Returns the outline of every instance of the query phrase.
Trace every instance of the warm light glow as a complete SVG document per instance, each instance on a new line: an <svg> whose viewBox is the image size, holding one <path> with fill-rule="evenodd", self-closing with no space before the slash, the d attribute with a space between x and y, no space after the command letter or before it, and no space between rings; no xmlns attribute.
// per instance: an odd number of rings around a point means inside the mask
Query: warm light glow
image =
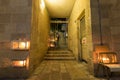
<svg viewBox="0 0 120 80"><path fill-rule="evenodd" d="M55 39L51 39L52 42L55 42Z"/></svg>
<svg viewBox="0 0 120 80"><path fill-rule="evenodd" d="M27 50L28 49L30 48L30 43L31 42L27 41L26 46Z"/></svg>
<svg viewBox="0 0 120 80"><path fill-rule="evenodd" d="M14 61L12 62L14 67L24 67L26 65L26 61L25 60L23 61Z"/></svg>
<svg viewBox="0 0 120 80"><path fill-rule="evenodd" d="M109 58L105 58L103 57L102 59L103 63L109 63L110 62Z"/></svg>
<svg viewBox="0 0 120 80"><path fill-rule="evenodd" d="M55 47L55 45L51 43L50 46L51 47Z"/></svg>
<svg viewBox="0 0 120 80"><path fill-rule="evenodd" d="M26 41L22 40L24 41L19 40L21 41L17 40L16 41L12 41L12 49L15 50L28 50L30 47L30 41Z"/></svg>
<svg viewBox="0 0 120 80"><path fill-rule="evenodd" d="M29 57L27 57L26 62L26 68L29 69Z"/></svg>
<svg viewBox="0 0 120 80"><path fill-rule="evenodd" d="M44 0L41 0L40 5L40 9L44 10L45 6Z"/></svg>
<svg viewBox="0 0 120 80"><path fill-rule="evenodd" d="M51 3L57 3L57 0L47 0Z"/></svg>
<svg viewBox="0 0 120 80"><path fill-rule="evenodd" d="M26 48L26 42L19 42L19 48L22 49Z"/></svg>
<svg viewBox="0 0 120 80"><path fill-rule="evenodd" d="M95 47L94 58L94 62L96 63L100 62L99 61L98 57L99 59L99 53L104 52L109 52L109 47L106 45L96 45Z"/></svg>
<svg viewBox="0 0 120 80"><path fill-rule="evenodd" d="M95 52L97 53L104 52L108 52L109 50L108 46L104 45L98 45L100 46L95 46Z"/></svg>
<svg viewBox="0 0 120 80"><path fill-rule="evenodd" d="M58 4L63 4L64 2L64 0L47 0L45 1L50 3L51 4L55 4L53 5Z"/></svg>
<svg viewBox="0 0 120 80"><path fill-rule="evenodd" d="M18 42L12 42L12 49L18 48L19 45Z"/></svg>
<svg viewBox="0 0 120 80"><path fill-rule="evenodd" d="M117 59L116 54L115 52L101 52L99 55L99 62L102 63L117 63Z"/></svg>

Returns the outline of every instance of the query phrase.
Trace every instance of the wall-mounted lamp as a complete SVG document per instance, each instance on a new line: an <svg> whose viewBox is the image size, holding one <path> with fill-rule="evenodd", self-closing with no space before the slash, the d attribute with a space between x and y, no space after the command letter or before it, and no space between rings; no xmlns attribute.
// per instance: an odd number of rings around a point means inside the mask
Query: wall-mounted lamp
<svg viewBox="0 0 120 80"><path fill-rule="evenodd" d="M100 63L107 63L108 64L117 63L117 57L115 52L102 52L98 54L100 55L99 56L98 59Z"/></svg>
<svg viewBox="0 0 120 80"><path fill-rule="evenodd" d="M17 67L25 67L26 65L26 60L13 60L12 62L12 66Z"/></svg>
<svg viewBox="0 0 120 80"><path fill-rule="evenodd" d="M29 67L29 53L27 52L22 53L18 52L17 54L15 53L10 55L13 55L11 56L12 66L15 67L25 67L27 70Z"/></svg>
<svg viewBox="0 0 120 80"><path fill-rule="evenodd" d="M13 46L11 46L13 50L29 50L30 46L30 41L26 40L15 40L11 42L11 45Z"/></svg>

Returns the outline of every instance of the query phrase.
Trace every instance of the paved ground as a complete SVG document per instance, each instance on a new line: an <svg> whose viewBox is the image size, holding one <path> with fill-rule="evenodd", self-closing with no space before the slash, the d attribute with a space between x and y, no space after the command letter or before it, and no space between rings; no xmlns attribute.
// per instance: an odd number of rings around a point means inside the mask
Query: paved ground
<svg viewBox="0 0 120 80"><path fill-rule="evenodd" d="M26 80L106 80L104 79L99 79L94 77L87 72L87 68L85 67L85 63L79 63L73 60L74 61L70 60L71 61L67 60L69 61L57 60L44 60L40 65L35 71L32 76L28 79Z"/></svg>

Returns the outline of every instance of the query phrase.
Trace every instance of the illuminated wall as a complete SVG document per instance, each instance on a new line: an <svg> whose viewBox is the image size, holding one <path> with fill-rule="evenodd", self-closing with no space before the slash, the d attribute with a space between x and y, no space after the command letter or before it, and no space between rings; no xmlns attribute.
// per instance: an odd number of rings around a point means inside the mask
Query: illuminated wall
<svg viewBox="0 0 120 80"><path fill-rule="evenodd" d="M73 8L69 21L68 26L68 42L69 46L68 44L70 50L73 52L76 57L76 59L79 61L81 58L80 54L81 55L82 53L82 59L84 60L89 64L87 65L91 65L89 68L92 70L93 66L92 68L92 39L91 27L91 23L90 18L91 20L90 7L90 0L76 0L76 1ZM83 15L85 16L85 31L82 33L86 36L82 37L81 36L81 32L80 21Z"/></svg>
<svg viewBox="0 0 120 80"><path fill-rule="evenodd" d="M43 1L44 0L33 0L32 3L33 7L32 8L32 20L31 35L31 43L30 58L30 70L33 71L39 64L43 59L44 58L44 54L47 52L48 44L48 35L50 26L50 22L48 13L47 13L45 5Z"/></svg>
<svg viewBox="0 0 120 80"><path fill-rule="evenodd" d="M120 30L120 22L119 24L120 18L120 7L119 5L120 1L118 0L116 0L112 1L114 0L109 1L105 0L99 0L101 14L100 17L101 15L101 21L102 37L103 43L106 47L107 45L110 51L118 52L117 53L118 56L117 57L120 62L119 56L120 58L120 36L119 38L120 33L119 28ZM94 50L96 45L100 45L100 35L99 20L99 15L98 10L99 10L98 6L98 2L97 2L98 0L91 0L91 14L92 30L93 44L93 48ZM96 61L97 57L97 55L96 57L94 52L94 56L93 56ZM95 70L96 72L96 67Z"/></svg>

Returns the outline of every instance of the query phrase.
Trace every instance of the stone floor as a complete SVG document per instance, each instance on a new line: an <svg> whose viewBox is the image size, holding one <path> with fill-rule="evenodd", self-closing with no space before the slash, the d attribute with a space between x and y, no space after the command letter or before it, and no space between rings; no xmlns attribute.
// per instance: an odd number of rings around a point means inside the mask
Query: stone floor
<svg viewBox="0 0 120 80"><path fill-rule="evenodd" d="M89 74L89 72L88 72L86 67L86 63L80 63L79 61L79 63L74 60L44 60L35 71L28 79L0 79L1 80L106 80L108 79L98 78L94 77L94 76ZM117 77L113 75L111 79L108 80L120 80L120 77L119 76Z"/></svg>
<svg viewBox="0 0 120 80"><path fill-rule="evenodd" d="M90 72L87 71L87 68L84 66L87 64L83 63L79 63L74 60L66 60L68 61L62 60L44 60L40 65L35 71L29 79L26 80L105 80L107 79L102 79L98 78L100 79L94 77L88 73Z"/></svg>

